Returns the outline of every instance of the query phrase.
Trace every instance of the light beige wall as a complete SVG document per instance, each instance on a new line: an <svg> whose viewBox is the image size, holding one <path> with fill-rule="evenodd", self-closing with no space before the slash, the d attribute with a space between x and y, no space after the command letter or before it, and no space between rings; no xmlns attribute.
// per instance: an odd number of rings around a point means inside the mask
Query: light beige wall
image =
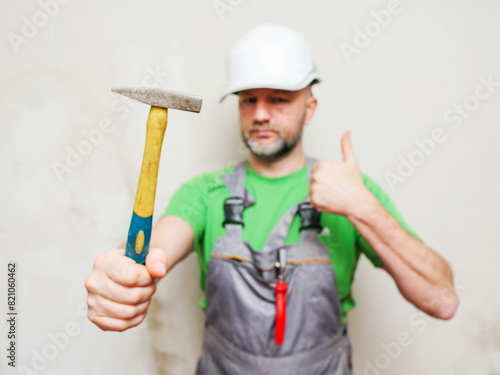
<svg viewBox="0 0 500 375"><path fill-rule="evenodd" d="M308 39L324 82L314 90L319 100L318 114L305 134L305 145L312 157L340 159L340 134L351 128L354 150L362 169L388 191L410 225L452 264L462 302L452 322L426 321L401 297L389 277L361 260L354 287L358 306L349 318L356 374L497 375L500 371L487 368L500 347L498 285L500 256L495 245L500 222L498 186L500 180L498 141L500 134L500 86L480 90L481 100L472 98L482 78L500 82L500 51L498 47L500 6L498 1L311 1L186 0L182 1L112 1L94 2L41 0L26 2L4 2L1 14L0 166L2 178L0 228L0 312L4 310L7 259L18 263L18 365L39 374L157 374L191 374L201 345L203 316L197 305L200 296L196 258L191 256L162 281L148 323L124 333L102 333L85 319L83 283L97 254L123 243L128 228L141 160L148 106L123 101L109 88L144 84L200 94L205 98L200 115L171 111L162 157L155 216L159 217L177 187L195 174L221 167L245 157L238 130L235 98L217 103L223 89L224 57L235 41L251 26L268 21L295 27ZM53 163L67 164L68 148L75 149L86 139L84 132L96 132L100 125L107 130L88 153L58 177ZM398 174L399 156L422 163L391 188L386 173ZM442 115L465 100L469 110L456 129ZM416 142L437 134L442 129L434 150L420 159ZM394 11L386 26L377 26L373 13L390 8ZM357 28L374 33L366 48L360 45ZM74 334L56 348L51 341L67 328ZM0 373L14 374L2 354ZM402 334L408 344L400 349L394 343ZM350 57L341 48L358 48ZM26 19L39 25L34 28L26 26ZM1 333L7 328L2 315ZM6 343L6 334L0 334L0 342ZM392 358L383 348L393 348Z"/></svg>

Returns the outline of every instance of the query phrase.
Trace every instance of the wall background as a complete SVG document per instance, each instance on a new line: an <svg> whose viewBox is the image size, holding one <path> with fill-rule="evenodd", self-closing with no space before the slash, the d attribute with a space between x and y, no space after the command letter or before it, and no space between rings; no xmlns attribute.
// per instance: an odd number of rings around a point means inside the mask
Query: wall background
<svg viewBox="0 0 500 375"><path fill-rule="evenodd" d="M218 104L224 85L224 59L231 46L250 26L269 21L294 27L307 37L323 81L314 91L320 102L314 122L305 132L305 148L314 157L340 159L340 136L349 128L360 167L389 192L406 219L427 243L449 260L456 275L461 304L455 317L447 323L425 318L401 298L390 277L361 261L354 286L358 305L348 320L354 348L355 374L498 375L500 346L499 254L495 245L500 222L498 186L500 179L498 140L500 136L500 85L493 83L487 88L480 79L500 82L500 2L492 0L390 1L247 1L243 0L117 1L94 2L44 0L23 2L3 1L0 26L0 110L2 121L0 129L0 213L0 311L6 310L7 260L16 261L18 282L17 371L7 366L3 348L0 363L1 374L192 374L201 345L203 316L197 305L200 296L196 258L192 256L172 271L160 285L146 324L124 333L103 333L86 320L84 282L98 254L122 244L127 233L143 151L148 106L127 101L110 91L111 87L150 85L200 94L205 98L200 115L170 110L156 198L156 219L160 215L177 187L194 175L243 159L246 155L239 137L235 97ZM425 156L415 143L431 137L440 128L440 142ZM7 347L6 312L0 321L0 347ZM459 104L467 108L447 122L442 115ZM359 29L373 34L365 48ZM410 344L399 349L395 343L402 334ZM398 9L380 22L381 9ZM391 186L387 181L387 171L401 179ZM95 145L85 148L86 134L93 134ZM417 167L400 166L411 157ZM347 57L347 44L359 50ZM96 135L100 126L108 132ZM474 98L478 84L480 99ZM73 155L79 149L84 156Z"/></svg>

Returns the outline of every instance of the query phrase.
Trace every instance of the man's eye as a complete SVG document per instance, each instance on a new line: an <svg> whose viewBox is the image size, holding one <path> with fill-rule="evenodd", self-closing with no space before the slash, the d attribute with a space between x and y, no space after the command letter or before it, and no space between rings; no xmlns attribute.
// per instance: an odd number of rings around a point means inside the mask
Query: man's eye
<svg viewBox="0 0 500 375"><path fill-rule="evenodd" d="M242 103L247 104L252 104L256 102L256 99L254 98L243 98L242 101Z"/></svg>
<svg viewBox="0 0 500 375"><path fill-rule="evenodd" d="M276 97L278 98L273 98L272 101L274 103L285 103L287 100L284 98Z"/></svg>

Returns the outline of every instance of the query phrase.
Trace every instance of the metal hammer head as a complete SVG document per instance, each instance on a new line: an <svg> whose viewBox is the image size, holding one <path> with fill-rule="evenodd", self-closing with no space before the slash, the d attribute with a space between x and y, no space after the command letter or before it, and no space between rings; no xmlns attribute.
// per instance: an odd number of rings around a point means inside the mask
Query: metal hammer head
<svg viewBox="0 0 500 375"><path fill-rule="evenodd" d="M120 88L112 89L112 91L117 93L156 107L159 107L169 109L176 109L195 112L200 112L202 103L202 99L200 96L165 90L156 88L139 87L137 88Z"/></svg>

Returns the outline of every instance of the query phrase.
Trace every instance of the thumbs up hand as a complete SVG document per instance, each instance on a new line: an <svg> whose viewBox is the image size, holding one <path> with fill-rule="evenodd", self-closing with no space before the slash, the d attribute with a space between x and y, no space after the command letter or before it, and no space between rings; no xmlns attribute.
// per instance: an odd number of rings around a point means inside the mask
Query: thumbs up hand
<svg viewBox="0 0 500 375"><path fill-rule="evenodd" d="M321 161L315 164L311 170L309 191L312 204L318 211L333 214L341 215L349 217L358 213L358 211L374 198L370 191L366 188L363 181L355 158L350 139L350 132L348 131L342 136L341 145L343 157L343 162L329 161Z"/></svg>

